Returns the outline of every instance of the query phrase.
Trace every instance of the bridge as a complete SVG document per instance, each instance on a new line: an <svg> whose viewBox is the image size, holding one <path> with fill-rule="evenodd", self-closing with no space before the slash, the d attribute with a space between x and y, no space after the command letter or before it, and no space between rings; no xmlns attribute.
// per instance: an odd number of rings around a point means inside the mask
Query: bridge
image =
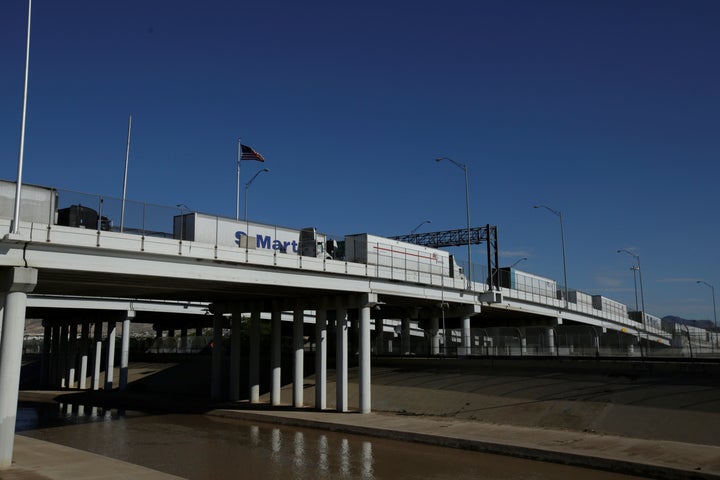
<svg viewBox="0 0 720 480"><path fill-rule="evenodd" d="M595 326L602 332L610 331L669 346L670 334L634 321L620 312L574 298L573 302L516 285L494 286L448 274L448 268L428 269L419 261L358 263L328 258L286 254L282 251L223 245L217 236L209 241L191 241L159 235L146 235L143 231L121 232L102 228L78 228L54 224L52 214L44 214L45 221L21 222L18 234L6 234L0 242L0 282L4 307L0 340L0 469L11 460L25 319L28 311L51 318L54 310L69 312L70 322L45 325L45 348L58 350L77 348L86 354L94 344L92 388L99 388L100 349L107 349L106 375L112 374L117 321L123 325L120 389L127 385L122 373L127 369L126 343L133 322L146 315L175 315L164 319L170 331L183 315L202 317L212 329L214 346L222 345L223 328L231 329L230 385L222 385L221 369L223 359L219 348L212 348L212 398L240 399L240 326L244 314L250 317L249 364L250 402L259 402L260 322L265 317L272 325L271 405L280 405L280 351L283 316L292 323L293 367L293 407L303 407L304 350L307 336L315 342L316 408L326 408L327 346L331 332L335 340L338 411L348 411L347 369L350 352L359 352L359 405L362 413L371 412L371 346L382 344L383 336L400 321L401 335L407 335L412 321L424 328L430 338L431 354L439 355L448 344L440 321L460 324L460 355L472 355L479 339L473 336L473 323L527 322L545 331L548 347L554 349L552 328L567 322ZM348 344L348 330L357 327L357 350ZM0 231L10 231L10 219L0 218ZM79 345L73 344L78 338L70 325L81 326ZM90 324L94 324L94 343L89 341ZM113 388L113 379L106 376L105 388ZM75 380L61 375L69 385ZM86 377L81 365L80 382ZM106 338L102 339L103 323L106 327Z"/></svg>

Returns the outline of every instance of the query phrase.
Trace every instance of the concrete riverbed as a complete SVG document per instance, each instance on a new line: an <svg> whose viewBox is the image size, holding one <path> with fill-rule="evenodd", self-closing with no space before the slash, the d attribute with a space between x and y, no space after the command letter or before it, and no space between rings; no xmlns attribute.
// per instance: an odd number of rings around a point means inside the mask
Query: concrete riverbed
<svg viewBox="0 0 720 480"><path fill-rule="evenodd" d="M205 415L227 417L375 436L555 462L653 478L720 478L720 435L715 431L720 422L720 382L715 365L643 364L588 362L437 361L439 360L378 360L373 367L373 414L318 412L309 407L301 410L249 405L243 402L228 404L209 404L202 396L176 395L160 387L168 378L186 377L194 367L189 365L134 364L130 379L142 383L142 391L85 393L24 391L21 396L28 401L61 397L66 402L123 405L132 408L201 412ZM305 404L314 405L314 379L308 376L305 386ZM328 408L334 408L334 383L328 384ZM351 408L357 395L351 374ZM289 403L289 385L284 391L284 400Z"/></svg>

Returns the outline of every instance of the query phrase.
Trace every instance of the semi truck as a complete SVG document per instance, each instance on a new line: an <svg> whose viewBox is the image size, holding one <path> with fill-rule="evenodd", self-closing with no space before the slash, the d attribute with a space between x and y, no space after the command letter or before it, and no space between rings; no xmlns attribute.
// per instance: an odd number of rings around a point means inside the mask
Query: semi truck
<svg viewBox="0 0 720 480"><path fill-rule="evenodd" d="M390 239L383 237L363 233L344 236L344 259L349 262L360 263L411 270L426 273L436 274L458 278L462 277L463 271L456 263L454 257L446 251Z"/></svg>
<svg viewBox="0 0 720 480"><path fill-rule="evenodd" d="M56 189L27 184L23 184L21 188L21 204L20 217L21 221L26 222L53 224L57 223L56 211L57 211L58 194ZM12 219L14 214L14 209L16 189L16 182L0 181L0 218L5 218Z"/></svg>
<svg viewBox="0 0 720 480"><path fill-rule="evenodd" d="M323 258L327 257L326 246L326 235L317 232L315 228L295 229L273 225L238 220L195 212L174 216L173 238L182 240L195 241L229 247L255 249L294 255L311 256Z"/></svg>

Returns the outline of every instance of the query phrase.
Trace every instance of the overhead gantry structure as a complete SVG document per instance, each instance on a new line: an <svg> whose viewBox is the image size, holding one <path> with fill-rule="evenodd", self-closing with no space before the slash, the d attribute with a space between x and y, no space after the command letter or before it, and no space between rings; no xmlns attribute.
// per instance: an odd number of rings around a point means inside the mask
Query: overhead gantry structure
<svg viewBox="0 0 720 480"><path fill-rule="evenodd" d="M499 275L498 246L497 226L488 225L481 227L475 227L468 229L460 229L422 233L413 233L406 235L394 236L389 238L399 241L434 248L458 246L486 244L487 262L489 274L486 282L490 290L499 290Z"/></svg>

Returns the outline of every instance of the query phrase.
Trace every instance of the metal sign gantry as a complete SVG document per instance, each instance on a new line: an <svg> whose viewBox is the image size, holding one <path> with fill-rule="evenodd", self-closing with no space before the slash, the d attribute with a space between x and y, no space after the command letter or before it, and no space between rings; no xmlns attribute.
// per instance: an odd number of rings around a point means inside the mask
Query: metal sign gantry
<svg viewBox="0 0 720 480"><path fill-rule="evenodd" d="M389 238L403 242L435 248L454 246L477 245L485 242L487 249L487 264L491 273L487 279L487 283L491 290L499 290L497 231L497 226L488 225L485 226L434 232L418 233L389 237Z"/></svg>

